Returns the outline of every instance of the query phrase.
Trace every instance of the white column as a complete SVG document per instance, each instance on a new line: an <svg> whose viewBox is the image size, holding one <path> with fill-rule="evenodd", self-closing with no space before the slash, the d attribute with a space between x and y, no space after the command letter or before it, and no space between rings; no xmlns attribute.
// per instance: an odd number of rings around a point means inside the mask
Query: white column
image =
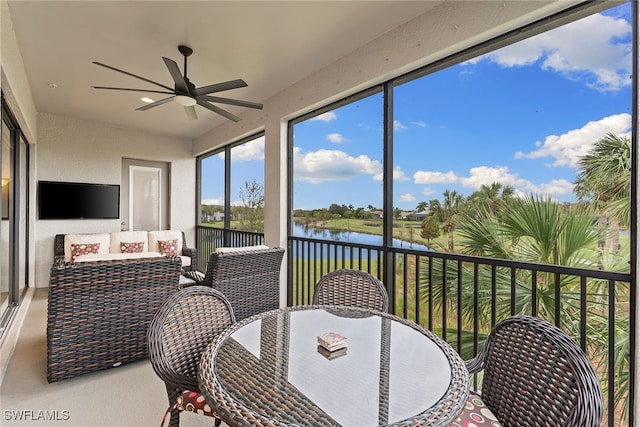
<svg viewBox="0 0 640 427"><path fill-rule="evenodd" d="M264 194L265 198L264 225L265 243L269 246L277 246L287 249L287 122L273 115L267 118L265 129L265 165ZM280 307L286 306L288 261L286 252L281 267L280 284Z"/></svg>

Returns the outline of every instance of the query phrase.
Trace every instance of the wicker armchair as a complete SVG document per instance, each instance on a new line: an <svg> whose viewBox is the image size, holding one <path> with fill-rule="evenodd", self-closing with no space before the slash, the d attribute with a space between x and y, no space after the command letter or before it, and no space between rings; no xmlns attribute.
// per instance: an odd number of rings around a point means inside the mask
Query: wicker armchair
<svg viewBox="0 0 640 427"><path fill-rule="evenodd" d="M280 271L284 253L284 249L276 247L260 246L252 246L237 248L220 248L209 256L206 273L201 278L195 278L197 284L212 287L223 293L231 303L237 321L241 320L252 315L279 308L280 282Z"/></svg>
<svg viewBox="0 0 640 427"><path fill-rule="evenodd" d="M603 414L603 396L597 376L586 355L572 339L557 327L542 319L528 316L513 316L495 325L490 334L481 353L465 363L471 375L483 371L481 396L471 396L456 425L466 425L463 421L471 419L477 420L473 407L485 405L503 426L543 426L596 427L600 425Z"/></svg>
<svg viewBox="0 0 640 427"><path fill-rule="evenodd" d="M361 271L346 269L341 269L326 274L320 278L315 287L313 300L313 304L347 305L384 311L388 311L388 295L383 283L369 273Z"/></svg>
<svg viewBox="0 0 640 427"><path fill-rule="evenodd" d="M219 292L208 287L192 286L179 291L168 298L155 314L149 326L147 339L150 360L155 372L165 383L170 407L164 415L170 414L170 426L179 426L179 413L184 410L203 413L216 418L215 425L220 425L220 419L211 410L200 393L197 375L201 355L208 344L225 328L236 321L229 301Z"/></svg>

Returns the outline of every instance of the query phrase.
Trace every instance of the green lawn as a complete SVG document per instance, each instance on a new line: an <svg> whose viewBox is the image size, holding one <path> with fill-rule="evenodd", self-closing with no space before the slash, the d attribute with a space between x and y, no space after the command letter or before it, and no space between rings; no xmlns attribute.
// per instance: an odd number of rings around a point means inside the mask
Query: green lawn
<svg viewBox="0 0 640 427"><path fill-rule="evenodd" d="M377 235L382 235L383 225L382 219L370 219L368 220L339 218L341 219L319 220L308 222L308 225L323 229L338 231L349 231ZM394 226L393 237L404 241L428 246L438 251L447 251L448 245L448 236L444 233L429 242L420 236L421 228L421 221L395 221ZM620 245L623 247L629 247L630 243L630 237L628 233L620 234ZM224 228L224 221L216 221L214 222L204 223L201 225L219 228ZM231 221L231 229L237 229L239 225L239 221ZM460 237L454 230L454 244L460 241ZM302 218L294 218L294 221L305 222Z"/></svg>

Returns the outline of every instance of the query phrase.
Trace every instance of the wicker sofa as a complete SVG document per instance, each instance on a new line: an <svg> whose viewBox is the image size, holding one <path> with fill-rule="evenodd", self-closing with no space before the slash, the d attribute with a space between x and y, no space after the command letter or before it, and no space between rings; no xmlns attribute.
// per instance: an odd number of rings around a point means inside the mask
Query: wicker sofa
<svg viewBox="0 0 640 427"><path fill-rule="evenodd" d="M78 262L131 259L154 257L166 256L164 244L172 242L169 246L172 252L169 256L179 256L184 271L197 270L197 250L187 246L186 239L184 232L177 230L161 230L157 231L126 231L110 233L78 234L59 234L54 237L54 266L67 262ZM84 249L84 253L79 251Z"/></svg>
<svg viewBox="0 0 640 427"><path fill-rule="evenodd" d="M93 261L56 264L52 265L48 297L47 334L47 381L52 382L70 378L82 374L107 369L148 357L146 336L148 326L157 308L178 289L182 263L178 257L154 257L150 258Z"/></svg>

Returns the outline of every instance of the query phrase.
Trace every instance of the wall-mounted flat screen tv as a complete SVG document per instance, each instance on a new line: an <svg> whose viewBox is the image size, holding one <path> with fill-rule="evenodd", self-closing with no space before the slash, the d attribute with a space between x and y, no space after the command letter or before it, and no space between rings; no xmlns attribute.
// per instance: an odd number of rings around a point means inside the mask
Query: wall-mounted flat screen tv
<svg viewBox="0 0 640 427"><path fill-rule="evenodd" d="M38 190L38 201L39 219L119 219L120 185L66 182L39 181Z"/></svg>

